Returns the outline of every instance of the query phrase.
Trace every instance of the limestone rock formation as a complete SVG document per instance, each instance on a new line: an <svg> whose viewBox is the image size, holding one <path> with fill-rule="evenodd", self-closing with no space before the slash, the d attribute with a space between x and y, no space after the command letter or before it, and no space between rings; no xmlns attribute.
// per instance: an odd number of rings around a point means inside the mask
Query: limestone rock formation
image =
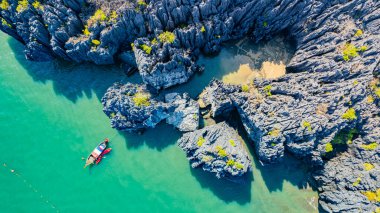
<svg viewBox="0 0 380 213"><path fill-rule="evenodd" d="M241 139L234 129L230 127L227 123L223 122L214 125L208 126L202 129L184 134L179 140L178 143L179 147L184 150L193 168L201 166L206 171L214 173L219 178L231 178L244 175L246 173L251 170L251 161L249 158L247 151L242 142Z"/></svg>
<svg viewBox="0 0 380 213"><path fill-rule="evenodd" d="M171 124L179 130L184 132L197 130L199 126L199 106L196 101L190 98L186 93L181 95L177 93L170 93L166 95L165 102L149 91L145 85L137 85L129 83L125 84L116 83L108 89L102 99L103 109L104 113L111 119L111 126L119 130L126 131L140 131L149 128L153 128L161 121L166 119L167 123Z"/></svg>

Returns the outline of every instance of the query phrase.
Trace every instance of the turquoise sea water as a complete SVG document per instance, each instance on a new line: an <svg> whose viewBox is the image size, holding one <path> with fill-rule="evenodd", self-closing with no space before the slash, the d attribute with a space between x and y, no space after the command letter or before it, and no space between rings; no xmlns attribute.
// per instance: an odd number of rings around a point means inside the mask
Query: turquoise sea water
<svg viewBox="0 0 380 213"><path fill-rule="evenodd" d="M105 91L113 82L121 79L136 82L141 81L137 75L127 79L117 66L97 66L86 64L79 65L63 62L36 63L25 60L22 50L22 45L5 34L0 33L0 143L2 148L0 158L0 212L184 212L316 212L317 193L307 186L306 167L291 158L282 164L262 167L256 159L253 163L252 178L243 185L217 179L212 175L190 167L184 153L175 144L181 134L169 126L162 124L155 129L146 131L143 135L121 133L110 128L109 119L103 114L100 99ZM187 84L169 90L188 91L194 96L201 91L213 76L220 78L225 74L235 70L240 63L245 63L251 59L234 48L227 48L217 57L200 59L206 66L205 74L196 76ZM89 169L83 169L83 158L105 137L110 137L113 150L100 165Z"/></svg>

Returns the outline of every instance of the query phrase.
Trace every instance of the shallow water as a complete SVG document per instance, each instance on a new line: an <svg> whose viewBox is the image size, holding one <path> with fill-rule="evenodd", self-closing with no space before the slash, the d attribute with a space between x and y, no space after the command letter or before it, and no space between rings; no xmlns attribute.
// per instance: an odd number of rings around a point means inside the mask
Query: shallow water
<svg viewBox="0 0 380 213"><path fill-rule="evenodd" d="M213 175L191 168L183 152L174 144L181 134L168 125L160 125L155 129L147 131L142 135L120 133L110 128L109 119L103 114L100 99L107 88L116 80L140 82L138 75L127 79L117 66L95 66L86 64L78 65L62 62L35 63L25 60L22 51L22 45L1 32L0 37L0 142L3 148L0 158L0 212L88 212L92 211L125 212L315 212L317 193L309 188L306 183L305 166L291 159L280 165L262 167L257 161L253 162L252 178L246 184L238 184L216 179ZM195 97L213 76L220 79L226 74L237 70L240 64L252 63L246 53L242 53L233 47L224 49L218 57L200 59L206 66L206 71L201 75L195 76L189 83L170 90L188 91ZM113 150L100 165L89 169L83 169L83 159L103 137L110 137Z"/></svg>

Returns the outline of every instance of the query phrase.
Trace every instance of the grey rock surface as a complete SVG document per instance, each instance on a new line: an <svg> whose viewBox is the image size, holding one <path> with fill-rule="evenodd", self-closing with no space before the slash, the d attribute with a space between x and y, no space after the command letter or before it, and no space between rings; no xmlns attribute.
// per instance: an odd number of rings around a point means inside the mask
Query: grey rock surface
<svg viewBox="0 0 380 213"><path fill-rule="evenodd" d="M378 186L371 180L378 175L372 175L362 188L354 187L341 187L336 165L340 164L351 171L358 169L357 165L370 159L356 154L361 150L355 144L342 154L329 161L329 155L336 152L330 150L332 141L340 132L358 128L356 143L368 143L368 125L379 126L379 114L380 84L377 79L380 75L380 0L259 0L205 1L201 0L187 1L161 0L153 1L147 0L145 4L123 1L108 2L91 0L41 0L42 7L35 8L30 2L26 7L18 7L18 0L8 0L9 6L0 9L0 29L25 44L25 54L28 59L42 61L58 58L78 62L88 61L98 64L113 64L117 58L130 66L137 66L144 82L157 89L165 88L188 81L198 69L195 62L200 53L213 54L219 51L223 42L247 36L257 42L283 32L295 41L296 52L287 67L288 75L276 80L254 80L249 92L243 92L239 87L229 86L214 80L202 95L200 105L211 105L211 115L216 116L237 110L248 134L254 145L261 162L270 163L281 161L286 151L309 162L316 168L322 167L325 175L317 182L321 193L320 202L323 209L333 212L355 212L358 208L365 212L374 211L378 203L366 201L360 192L364 190L374 190ZM152 97L149 107L136 107L131 96L144 87L133 85L117 85L109 89L102 100L105 113L110 117L112 126L118 129L135 131L154 126L160 121L169 117L167 104ZM164 31L174 32L175 40L169 43L153 42ZM151 50L141 48L145 43ZM373 163L377 164L379 157L375 157ZM376 149L372 155L380 152ZM349 175L350 181L355 177Z"/></svg>
<svg viewBox="0 0 380 213"><path fill-rule="evenodd" d="M170 116L166 118L166 122L173 125L179 130L183 132L194 131L199 128L199 106L197 102L189 97L189 95L185 93L181 96L180 94L176 93L170 93L165 96L165 103L168 105L167 112Z"/></svg>
<svg viewBox="0 0 380 213"><path fill-rule="evenodd" d="M179 130L184 132L196 130L199 126L199 106L196 101L190 98L186 93L181 95L176 93L167 94L164 101L150 92L145 85L138 85L129 83L125 84L117 83L110 87L101 100L104 107L103 110L106 115L111 119L111 125L112 127L122 131L140 131L149 128L154 128L157 124L166 119L167 123L171 124Z"/></svg>
<svg viewBox="0 0 380 213"><path fill-rule="evenodd" d="M205 128L184 134L178 141L178 146L185 151L192 167L195 168L200 166L206 171L214 173L219 178L232 178L241 176L251 170L251 161L241 139L235 130L226 123L222 122L217 124L205 127Z"/></svg>

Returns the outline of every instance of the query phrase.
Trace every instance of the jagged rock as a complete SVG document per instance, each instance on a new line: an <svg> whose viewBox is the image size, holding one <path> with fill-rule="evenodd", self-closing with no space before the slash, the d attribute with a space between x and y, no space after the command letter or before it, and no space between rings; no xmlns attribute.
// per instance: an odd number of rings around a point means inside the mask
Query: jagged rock
<svg viewBox="0 0 380 213"><path fill-rule="evenodd" d="M147 88L146 85L137 85L129 83L125 84L125 85L117 83L108 89L102 99L103 109L104 113L111 119L111 126L119 130L126 131L140 131L149 128L153 128L160 122L166 119L167 123L171 124L179 130L182 131L192 131L197 129L199 125L199 107L196 101L190 98L186 93L181 95L177 93L170 93L165 96L165 102L151 93Z"/></svg>
<svg viewBox="0 0 380 213"><path fill-rule="evenodd" d="M380 117L369 118L369 119L359 132L359 136L348 145L348 151L342 153L330 160L320 169L314 172L313 176L317 183L320 194L320 202L321 206L325 211L330 212L375 212L376 208L380 208L380 203L373 200L371 201L364 195L368 192L375 192L380 189L380 146L375 142L380 140ZM377 144L372 148L368 148L368 144Z"/></svg>
<svg viewBox="0 0 380 213"><path fill-rule="evenodd" d="M167 88L171 86L184 83L188 81L188 80L197 69L197 68L191 58L183 49L175 48L171 44L165 43L152 44L149 40L145 39L137 39L134 44L135 48L133 48L136 58L136 62L141 76L144 82L152 86L157 89ZM143 47L152 48L151 50L144 50Z"/></svg>
<svg viewBox="0 0 380 213"><path fill-rule="evenodd" d="M89 61L99 64L114 63L114 58L124 52L133 51L139 71L145 82L157 89L165 88L188 81L196 69L195 60L200 53L217 53L222 42L247 36L257 42L283 32L294 40L296 50L293 58L287 66L288 75L275 81L256 80L249 92L243 92L240 88L215 82L207 88L201 98L201 105L209 105L213 116L224 114L236 109L250 138L254 141L256 152L261 161L269 163L280 161L283 157L285 151L310 162L315 166L325 166L323 172L327 174L341 163L348 169L361 160L342 157L326 167L326 148L338 133L355 127L359 129L368 122L378 127L379 120L368 119L380 115L371 108L379 108L379 83L373 83L380 74L379 56L380 50L380 1L374 0L281 0L267 1L251 0L229 1L205 1L201 0L187 1L148 1L146 6L127 1L109 2L90 0L88 6L82 7L84 0L42 0L43 10L29 5L21 11L16 11L18 0L9 0L9 7L0 11L1 24L0 29L25 44L27 58L34 60L48 60L57 57L78 62ZM164 108L164 103L153 99L151 105L145 109L134 106L131 98L121 92L128 90L135 92L140 86L129 85L124 87L120 85L110 89L102 100L107 115L111 117L114 128L126 130L136 130L153 126L168 116ZM342 194L342 188L324 187L321 198L321 206L328 211L354 211L365 203L357 188L351 188L348 197ZM103 20L86 27L90 32L86 36L82 31L96 8L107 9L107 16L112 9L118 16L113 20ZM173 44L152 44L151 41L164 31L172 31L177 36ZM139 47L144 43L153 49L150 55ZM327 175L321 185L335 180L333 175ZM368 203L370 207L362 209L373 212L373 203ZM353 110L355 114L344 118L344 114ZM100 45L94 45L92 40L99 40ZM354 147L346 156L356 152ZM337 201L341 196L348 199ZM132 51L131 43L136 45ZM358 132L365 136L367 133ZM111 116L112 111L116 117Z"/></svg>
<svg viewBox="0 0 380 213"><path fill-rule="evenodd" d="M208 126L200 130L197 130L189 133L185 133L178 141L178 146L184 150L193 168L202 166L203 170L214 173L219 178L224 178L222 177L231 178L241 176L243 175L251 169L251 161L238 133L226 123L222 122L214 125Z"/></svg>
<svg viewBox="0 0 380 213"><path fill-rule="evenodd" d="M159 101L154 97L150 93L145 86L139 85L135 85L128 83L124 85L117 83L108 89L102 99L103 109L104 113L111 119L111 126L119 130L126 131L137 131L155 127L159 122L168 117L165 104Z"/></svg>
<svg viewBox="0 0 380 213"><path fill-rule="evenodd" d="M199 106L197 102L189 97L189 95L185 93L181 96L180 94L176 93L170 93L165 96L165 101L168 105L167 113L170 115L166 119L167 124L171 124L181 131L184 132L193 131L197 129L199 125Z"/></svg>

